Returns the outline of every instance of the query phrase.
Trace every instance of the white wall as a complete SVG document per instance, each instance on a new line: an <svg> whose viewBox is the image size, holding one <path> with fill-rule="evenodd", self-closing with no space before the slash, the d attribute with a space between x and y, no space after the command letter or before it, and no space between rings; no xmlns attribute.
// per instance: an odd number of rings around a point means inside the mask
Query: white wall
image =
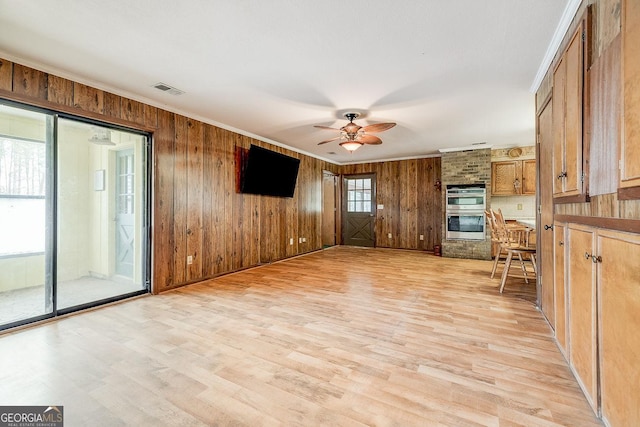
<svg viewBox="0 0 640 427"><path fill-rule="evenodd" d="M522 195L520 196L492 196L491 201L491 209L496 210L501 209L506 219L535 219L535 205L536 199L535 195Z"/></svg>

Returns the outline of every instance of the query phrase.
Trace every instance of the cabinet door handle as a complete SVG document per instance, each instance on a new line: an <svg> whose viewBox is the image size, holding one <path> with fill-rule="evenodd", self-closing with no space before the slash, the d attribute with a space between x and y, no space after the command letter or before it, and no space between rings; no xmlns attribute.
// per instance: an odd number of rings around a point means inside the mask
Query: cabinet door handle
<svg viewBox="0 0 640 427"><path fill-rule="evenodd" d="M587 252L585 252L584 256L587 261L592 255L591 255Z"/></svg>
<svg viewBox="0 0 640 427"><path fill-rule="evenodd" d="M546 230L553 229L553 225L545 225L544 228Z"/></svg>
<svg viewBox="0 0 640 427"><path fill-rule="evenodd" d="M557 177L557 179L561 179L565 177L567 177L567 172L565 171L561 172Z"/></svg>
<svg viewBox="0 0 640 427"><path fill-rule="evenodd" d="M592 255L592 262L595 263L601 263L602 261L602 257L600 256L596 256Z"/></svg>
<svg viewBox="0 0 640 427"><path fill-rule="evenodd" d="M564 242L563 241L559 241L559 246L563 246L564 244Z"/></svg>

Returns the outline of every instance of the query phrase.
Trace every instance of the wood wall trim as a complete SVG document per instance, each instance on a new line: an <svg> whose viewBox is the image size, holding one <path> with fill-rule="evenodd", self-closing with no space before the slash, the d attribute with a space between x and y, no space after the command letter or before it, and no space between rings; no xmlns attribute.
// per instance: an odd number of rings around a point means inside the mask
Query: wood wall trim
<svg viewBox="0 0 640 427"><path fill-rule="evenodd" d="M635 187L619 188L618 191L618 200L633 200L640 199L640 185L639 187Z"/></svg>
<svg viewBox="0 0 640 427"><path fill-rule="evenodd" d="M122 119L105 114L81 109L76 107L31 97L6 90L0 88L0 99L17 102L35 107L46 109L55 112L67 114L78 117L90 119L141 131L152 133L156 128L145 125L139 122L135 122Z"/></svg>
<svg viewBox="0 0 640 427"><path fill-rule="evenodd" d="M593 227L619 231L636 233L640 233L640 220L616 218L587 216L567 215L554 215L554 222L573 223L590 226Z"/></svg>
<svg viewBox="0 0 640 427"><path fill-rule="evenodd" d="M553 200L554 205L557 204L576 203L580 203L589 202L591 197L587 194L579 194L577 195L557 197Z"/></svg>

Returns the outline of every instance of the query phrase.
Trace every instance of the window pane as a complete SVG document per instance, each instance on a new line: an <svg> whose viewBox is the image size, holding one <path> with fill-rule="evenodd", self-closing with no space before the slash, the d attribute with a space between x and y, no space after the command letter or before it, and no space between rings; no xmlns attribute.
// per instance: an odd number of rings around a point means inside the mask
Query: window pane
<svg viewBox="0 0 640 427"><path fill-rule="evenodd" d="M47 167L48 145L52 140L53 117L32 111L0 104L0 326L52 313L52 287L46 276L47 260L44 254L47 240L47 194L49 177Z"/></svg>
<svg viewBox="0 0 640 427"><path fill-rule="evenodd" d="M371 212L371 202L369 201L365 201L367 202L363 202L363 212Z"/></svg>
<svg viewBox="0 0 640 427"><path fill-rule="evenodd" d="M4 197L0 197L0 256L12 254L37 253L44 253L45 245L45 198L40 198L36 199Z"/></svg>
<svg viewBox="0 0 640 427"><path fill-rule="evenodd" d="M45 243L45 196L46 160L45 144L43 141L33 141L8 137L0 137L0 255L43 252ZM35 121L33 126L42 127L43 123ZM29 130L22 130L26 134L30 134Z"/></svg>
<svg viewBox="0 0 640 427"><path fill-rule="evenodd" d="M349 202L348 203L348 211L351 212L355 212L355 202L351 201Z"/></svg>

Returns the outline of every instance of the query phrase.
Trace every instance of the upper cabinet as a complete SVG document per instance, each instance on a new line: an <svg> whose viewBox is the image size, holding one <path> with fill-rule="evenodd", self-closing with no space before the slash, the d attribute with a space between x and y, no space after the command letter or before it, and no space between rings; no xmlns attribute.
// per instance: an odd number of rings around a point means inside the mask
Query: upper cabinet
<svg viewBox="0 0 640 427"><path fill-rule="evenodd" d="M521 194L528 195L536 195L536 160L522 160L522 181Z"/></svg>
<svg viewBox="0 0 640 427"><path fill-rule="evenodd" d="M491 179L492 195L500 196L521 195L535 195L536 189L536 160L514 160L512 161L501 161L492 163L492 177Z"/></svg>
<svg viewBox="0 0 640 427"><path fill-rule="evenodd" d="M623 126L620 155L620 171L619 194L621 199L628 198L640 198L640 139L640 2L636 0L624 0L622 4L622 76L623 98Z"/></svg>
<svg viewBox="0 0 640 427"><path fill-rule="evenodd" d="M584 41L586 37L584 20L574 34L567 48L554 71L552 100L553 104L553 194L555 198L567 196L579 196L585 194L583 162L583 103L584 67Z"/></svg>

